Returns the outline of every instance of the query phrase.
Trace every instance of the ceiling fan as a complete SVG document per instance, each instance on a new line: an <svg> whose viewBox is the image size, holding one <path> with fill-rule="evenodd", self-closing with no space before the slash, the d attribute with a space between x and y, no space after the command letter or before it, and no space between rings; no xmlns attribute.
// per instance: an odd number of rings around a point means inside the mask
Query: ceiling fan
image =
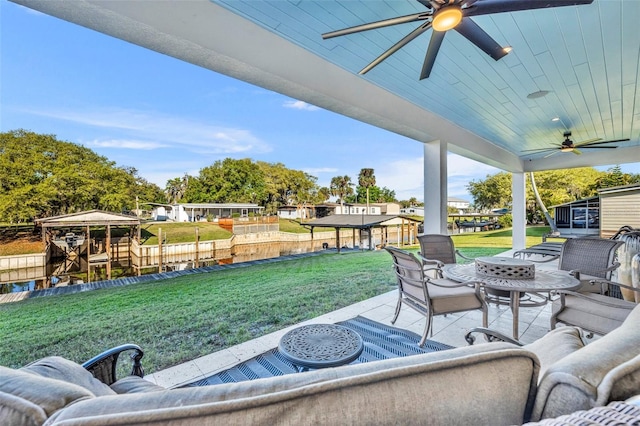
<svg viewBox="0 0 640 426"><path fill-rule="evenodd" d="M555 144L556 146L549 148L544 148L521 151L524 152L538 152L551 151L550 153L544 156L545 159L560 152L572 152L577 155L581 155L581 151L577 148L584 149L596 148L601 149L614 149L618 147L614 146L601 146L604 144L627 141L631 139L621 139L602 141L601 138L595 138L575 143L570 139L571 135L571 131L565 131L563 135L565 139L559 144Z"/></svg>
<svg viewBox="0 0 640 426"><path fill-rule="evenodd" d="M425 21L360 71L359 74L364 75L427 30L434 28L420 75L420 80L428 78L433 67L439 49L448 30L454 29L463 36L497 61L510 52L510 48L501 46L469 17L498 13L544 8L590 4L594 0L416 0L428 9L427 11L369 23L326 33L322 35L322 39L327 39L394 25L419 21Z"/></svg>

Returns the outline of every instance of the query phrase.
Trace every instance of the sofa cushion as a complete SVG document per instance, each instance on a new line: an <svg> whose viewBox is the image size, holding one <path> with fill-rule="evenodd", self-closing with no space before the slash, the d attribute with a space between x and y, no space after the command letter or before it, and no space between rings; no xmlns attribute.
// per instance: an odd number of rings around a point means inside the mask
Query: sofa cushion
<svg viewBox="0 0 640 426"><path fill-rule="evenodd" d="M539 383L533 417L536 420L547 417L555 417L580 410L587 410L595 406L604 405L614 400L624 400L640 392L640 320L640 304L629 315L623 324L606 335L588 344L582 349L566 356L549 367Z"/></svg>
<svg viewBox="0 0 640 426"><path fill-rule="evenodd" d="M553 330L541 338L530 344L523 346L537 355L540 361L541 368L540 369L539 382L543 378L546 371L551 365L568 355L585 346L580 330L576 327L561 327Z"/></svg>
<svg viewBox="0 0 640 426"><path fill-rule="evenodd" d="M166 390L166 388L155 384L138 376L131 375L123 378L117 381L110 386L112 390L119 394L134 393L150 392Z"/></svg>
<svg viewBox="0 0 640 426"><path fill-rule="evenodd" d="M63 423L90 425L119 424L169 424L173 425L212 424L328 424L423 424L440 425L463 424L519 424L528 420L537 380L538 360L532 352L504 343L490 343L424 354L235 383L104 397L75 404L49 420L47 424Z"/></svg>
<svg viewBox="0 0 640 426"><path fill-rule="evenodd" d="M111 390L107 385L94 378L92 374L80 365L74 362L58 356L52 356L41 359L21 368L20 370L40 376L59 380L81 386L96 396L114 395L115 391Z"/></svg>
<svg viewBox="0 0 640 426"><path fill-rule="evenodd" d="M2 424L13 425L40 425L50 416L70 404L81 400L95 398L92 393L80 386L62 381L39 376L28 372L8 368L0 366L0 417Z"/></svg>

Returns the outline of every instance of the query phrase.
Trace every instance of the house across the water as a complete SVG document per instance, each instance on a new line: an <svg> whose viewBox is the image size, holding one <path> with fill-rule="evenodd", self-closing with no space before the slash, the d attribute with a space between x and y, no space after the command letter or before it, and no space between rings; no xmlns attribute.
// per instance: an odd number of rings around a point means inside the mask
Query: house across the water
<svg viewBox="0 0 640 426"><path fill-rule="evenodd" d="M183 204L153 204L152 219L158 221L192 222L205 221L215 221L222 218L258 216L262 215L264 207L250 203L223 203L219 204L213 203L185 203Z"/></svg>

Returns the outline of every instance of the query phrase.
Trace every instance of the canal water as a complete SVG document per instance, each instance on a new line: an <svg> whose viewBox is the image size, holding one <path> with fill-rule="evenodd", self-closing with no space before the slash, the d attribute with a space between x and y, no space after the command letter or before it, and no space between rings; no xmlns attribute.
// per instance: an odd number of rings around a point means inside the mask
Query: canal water
<svg viewBox="0 0 640 426"><path fill-rule="evenodd" d="M111 279L138 275L138 268L140 275L162 272L182 270L221 264L239 263L288 255L305 253L323 250L322 246L314 248L311 242L281 242L277 243L261 243L236 245L231 249L216 250L207 257L200 257L196 264L195 253L184 253L180 255L163 256L161 269L159 265L160 259L156 256L147 256L140 258L136 256L122 257L111 262ZM88 264L86 258L82 257L59 259L49 263L45 266L11 271L0 271L0 294L27 291L31 291L55 287L72 285L104 280L108 279L106 262L92 262ZM11 276L33 278L17 280Z"/></svg>

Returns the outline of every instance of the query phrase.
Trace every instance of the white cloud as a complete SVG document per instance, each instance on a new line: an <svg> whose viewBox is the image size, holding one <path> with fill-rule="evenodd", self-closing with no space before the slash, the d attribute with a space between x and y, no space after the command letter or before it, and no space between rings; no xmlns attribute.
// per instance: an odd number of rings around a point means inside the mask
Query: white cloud
<svg viewBox="0 0 640 426"><path fill-rule="evenodd" d="M315 111L320 109L320 108L302 101L296 100L290 100L284 102L283 106L287 108L300 109L298 110Z"/></svg>
<svg viewBox="0 0 640 426"><path fill-rule="evenodd" d="M149 141L135 140L119 140L114 139L110 140L102 140L104 141L95 140L86 145L99 147L104 148L128 149L145 150L151 150L167 146L167 145Z"/></svg>
<svg viewBox="0 0 640 426"><path fill-rule="evenodd" d="M195 153L206 155L245 153L257 154L271 151L272 147L260 139L247 129L219 126L182 117L169 115L154 111L145 111L129 109L110 108L100 109L70 110L28 111L32 114L68 121L89 126L121 133L123 137L107 141L95 141L104 144L99 146L107 147L110 142L113 148L120 142L124 148L146 150L164 147L183 148Z"/></svg>
<svg viewBox="0 0 640 426"><path fill-rule="evenodd" d="M455 154L448 154L448 176L473 177L468 181L475 179L484 179L488 175L500 172L500 170L496 168Z"/></svg>
<svg viewBox="0 0 640 426"><path fill-rule="evenodd" d="M334 173L338 172L339 168L324 167L321 167L317 168L307 168L303 169L304 172L312 175L324 173Z"/></svg>
<svg viewBox="0 0 640 426"><path fill-rule="evenodd" d="M386 187L395 191L397 200L406 200L412 197L423 200L424 196L424 180L423 157L418 156L413 158L408 158L378 165L375 169L376 180L379 187ZM453 154L449 154L447 167L448 173L448 195L455 197L472 200L466 188L470 181L484 179L486 175L500 172L496 168Z"/></svg>

